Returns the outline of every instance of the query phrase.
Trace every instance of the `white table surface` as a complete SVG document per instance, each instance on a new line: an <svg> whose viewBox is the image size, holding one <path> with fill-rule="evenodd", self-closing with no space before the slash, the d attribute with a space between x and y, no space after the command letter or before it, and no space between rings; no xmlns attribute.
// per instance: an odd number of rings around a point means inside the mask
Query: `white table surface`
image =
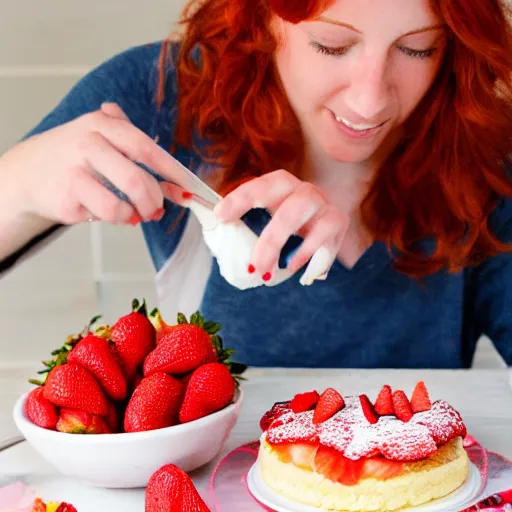
<svg viewBox="0 0 512 512"><path fill-rule="evenodd" d="M360 370L252 369L247 372L248 381L244 382L245 398L239 420L219 457L244 443L259 438L259 418L274 402L289 399L296 393L313 389L320 391L328 387L335 387L344 395L367 393L373 400L383 384L402 389L409 395L418 380L425 380L432 399L443 398L460 411L471 434L487 448L512 458L512 393L507 370ZM127 512L144 512L144 490L119 491L90 488L64 478L58 474L41 459L26 442L0 453L0 475L18 477L40 491L45 499L66 499L76 505L80 512L94 512L102 510L113 510ZM19 434L11 419L11 411L17 397L30 387L27 380L39 366L28 366L24 368L0 368L0 441ZM192 476L197 488L204 492L216 460L207 466L195 472ZM242 512L242 508L234 505L233 512Z"/></svg>

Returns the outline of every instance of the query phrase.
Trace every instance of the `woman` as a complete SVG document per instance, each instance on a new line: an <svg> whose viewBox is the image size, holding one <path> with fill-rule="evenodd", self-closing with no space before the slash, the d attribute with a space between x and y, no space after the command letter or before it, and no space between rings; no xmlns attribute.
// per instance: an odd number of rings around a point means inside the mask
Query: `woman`
<svg viewBox="0 0 512 512"><path fill-rule="evenodd" d="M274 217L263 232L247 271L271 278L282 245L296 231L306 240L288 266L292 272L302 267L319 246L328 249L335 260L326 280L302 288L297 274L278 286L239 291L222 278L214 261L200 308L206 317L221 322L226 342L237 350L237 359L251 365L338 367L469 367L479 335L488 334L508 364L512 364L512 262L507 244L512 237L512 186L506 169L512 141L512 44L509 20L500 0L454 2L446 0L295 0L195 0L184 13L184 33L179 42L138 47L118 55L85 77L29 135L0 159L0 245L5 267L60 224L75 224L93 218L114 223L141 223L148 246L160 278L181 240L188 217L178 205L166 201L155 177L132 162L140 162L157 173L169 164L167 150L208 179L225 198L215 212L224 221L235 220L255 206L269 207Z"/></svg>

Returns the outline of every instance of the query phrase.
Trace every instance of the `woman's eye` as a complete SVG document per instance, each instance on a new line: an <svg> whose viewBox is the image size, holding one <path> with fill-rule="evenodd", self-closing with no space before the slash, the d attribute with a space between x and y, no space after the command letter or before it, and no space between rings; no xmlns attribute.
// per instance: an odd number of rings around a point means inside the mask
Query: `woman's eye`
<svg viewBox="0 0 512 512"><path fill-rule="evenodd" d="M426 59L431 57L436 53L437 49L438 48L432 48L425 50L415 50L407 47L401 46L400 45L399 50L401 51L406 55L413 58L422 59Z"/></svg>
<svg viewBox="0 0 512 512"><path fill-rule="evenodd" d="M332 47L326 46L316 41L311 41L311 45L317 52L325 55L336 56L340 56L345 54L349 50L350 46L336 47Z"/></svg>

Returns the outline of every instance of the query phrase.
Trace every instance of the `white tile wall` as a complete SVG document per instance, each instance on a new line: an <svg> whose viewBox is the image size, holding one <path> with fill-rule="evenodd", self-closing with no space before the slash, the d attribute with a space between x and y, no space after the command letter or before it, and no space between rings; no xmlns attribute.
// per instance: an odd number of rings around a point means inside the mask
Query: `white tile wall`
<svg viewBox="0 0 512 512"><path fill-rule="evenodd" d="M132 46L158 40L169 34L186 0L65 0L19 0L3 4L0 22L0 152L7 150L38 122L86 72L111 56ZM50 350L60 345L68 334L80 330L96 313L102 313L108 322L129 311L132 297L146 298L151 307L156 305L156 294L153 282L153 269L139 228L84 225L69 229L40 252L0 280L0 362L34 361L47 357Z"/></svg>
<svg viewBox="0 0 512 512"><path fill-rule="evenodd" d="M160 39L169 33L186 0L44 0L18 0L4 3L0 22L0 152L9 148L48 112L83 74L114 54L132 46ZM50 350L60 345L67 335L80 329L94 314L101 313L108 322L129 311L131 298L144 296L151 306L156 305L156 295L153 283L153 270L139 228L83 225L70 229L49 246L0 281L0 362L34 361L47 357ZM495 367L504 364L485 338L479 346L478 366Z"/></svg>

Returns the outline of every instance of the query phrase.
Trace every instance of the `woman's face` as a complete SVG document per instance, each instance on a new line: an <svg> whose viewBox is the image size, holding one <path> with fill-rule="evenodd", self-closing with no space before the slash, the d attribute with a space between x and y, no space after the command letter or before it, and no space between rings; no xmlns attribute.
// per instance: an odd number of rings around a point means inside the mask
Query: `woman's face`
<svg viewBox="0 0 512 512"><path fill-rule="evenodd" d="M446 33L439 20L430 9L427 0L336 0L334 4L316 19L295 25L277 18L276 26L277 36L281 43L276 55L276 65L290 103L299 119L307 143L334 160L344 162L367 162L386 141L390 140L422 99L435 79L444 53Z"/></svg>

